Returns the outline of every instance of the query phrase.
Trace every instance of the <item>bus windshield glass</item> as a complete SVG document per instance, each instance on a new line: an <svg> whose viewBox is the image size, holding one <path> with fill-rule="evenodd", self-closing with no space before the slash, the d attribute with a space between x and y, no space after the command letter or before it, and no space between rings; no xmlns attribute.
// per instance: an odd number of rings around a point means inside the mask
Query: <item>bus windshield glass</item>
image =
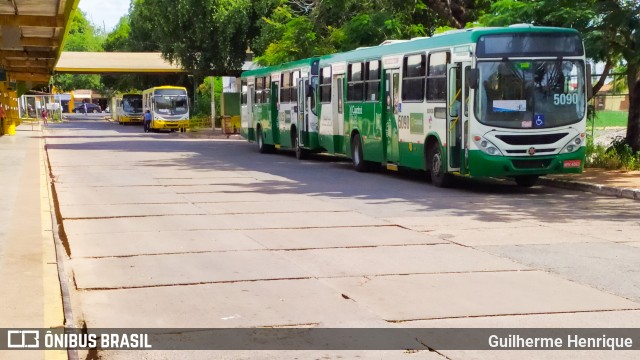
<svg viewBox="0 0 640 360"><path fill-rule="evenodd" d="M155 99L156 111L158 114L173 115L180 115L187 114L189 109L188 106L188 100L186 91L177 89L161 89L155 91Z"/></svg>
<svg viewBox="0 0 640 360"><path fill-rule="evenodd" d="M475 101L475 115L480 122L486 125L507 128L550 128L577 123L583 119L586 109L586 100L584 66L583 61L573 60L512 60L510 61L486 61L478 62L477 66L480 72L480 79Z"/></svg>
<svg viewBox="0 0 640 360"><path fill-rule="evenodd" d="M143 108L142 103L142 95L124 95L122 101L123 111L129 113L142 113Z"/></svg>

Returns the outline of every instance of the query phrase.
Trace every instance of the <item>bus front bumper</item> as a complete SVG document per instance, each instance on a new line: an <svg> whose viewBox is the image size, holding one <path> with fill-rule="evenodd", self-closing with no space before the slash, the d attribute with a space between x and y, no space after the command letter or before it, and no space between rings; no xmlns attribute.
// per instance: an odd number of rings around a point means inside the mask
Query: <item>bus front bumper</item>
<svg viewBox="0 0 640 360"><path fill-rule="evenodd" d="M573 153L548 156L515 157L501 156L491 156L479 150L469 151L469 172L472 177L508 177L526 175L541 175L571 173L582 173L585 161L585 146Z"/></svg>
<svg viewBox="0 0 640 360"><path fill-rule="evenodd" d="M160 120L153 120L151 126L152 129L185 129L189 127L189 120L170 121Z"/></svg>
<svg viewBox="0 0 640 360"><path fill-rule="evenodd" d="M143 121L142 115L138 116L121 116L120 118L120 122L123 123L142 123Z"/></svg>

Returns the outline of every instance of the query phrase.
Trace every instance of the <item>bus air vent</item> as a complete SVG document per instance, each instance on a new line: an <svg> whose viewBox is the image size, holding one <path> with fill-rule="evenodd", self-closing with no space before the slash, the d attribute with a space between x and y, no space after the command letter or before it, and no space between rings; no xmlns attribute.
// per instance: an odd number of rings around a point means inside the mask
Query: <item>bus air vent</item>
<svg viewBox="0 0 640 360"><path fill-rule="evenodd" d="M515 168L520 169L544 169L548 168L551 162L551 159L536 159L534 160L512 160L512 163Z"/></svg>
<svg viewBox="0 0 640 360"><path fill-rule="evenodd" d="M567 133L555 133L553 134L531 135L496 135L496 139L497 138L506 143L510 145L533 145L552 144L563 138L569 134Z"/></svg>

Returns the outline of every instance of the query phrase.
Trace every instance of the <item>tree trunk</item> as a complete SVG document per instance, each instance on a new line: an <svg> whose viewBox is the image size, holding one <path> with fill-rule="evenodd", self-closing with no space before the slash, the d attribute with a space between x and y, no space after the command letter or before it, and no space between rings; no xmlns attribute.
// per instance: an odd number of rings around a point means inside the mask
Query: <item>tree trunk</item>
<svg viewBox="0 0 640 360"><path fill-rule="evenodd" d="M591 97L588 100L590 101L600 90L604 84L609 74L611 68L611 64L612 64L611 60L607 60L604 68L597 83L593 85Z"/></svg>
<svg viewBox="0 0 640 360"><path fill-rule="evenodd" d="M627 132L626 137L626 141L635 152L640 151L640 65L636 64L630 64L629 62L627 70L627 77L629 88L629 108Z"/></svg>

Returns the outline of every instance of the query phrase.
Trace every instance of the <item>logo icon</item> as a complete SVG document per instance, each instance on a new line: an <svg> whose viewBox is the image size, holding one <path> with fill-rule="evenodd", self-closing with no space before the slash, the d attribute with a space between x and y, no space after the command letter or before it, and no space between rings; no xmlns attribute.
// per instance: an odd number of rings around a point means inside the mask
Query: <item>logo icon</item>
<svg viewBox="0 0 640 360"><path fill-rule="evenodd" d="M39 348L39 331L35 330L7 330L7 348Z"/></svg>
<svg viewBox="0 0 640 360"><path fill-rule="evenodd" d="M544 127L545 125L545 116L542 114L536 114L534 117L534 127Z"/></svg>
<svg viewBox="0 0 640 360"><path fill-rule="evenodd" d="M536 150L535 149L534 147L530 147L528 150L528 154L531 156L535 155Z"/></svg>

